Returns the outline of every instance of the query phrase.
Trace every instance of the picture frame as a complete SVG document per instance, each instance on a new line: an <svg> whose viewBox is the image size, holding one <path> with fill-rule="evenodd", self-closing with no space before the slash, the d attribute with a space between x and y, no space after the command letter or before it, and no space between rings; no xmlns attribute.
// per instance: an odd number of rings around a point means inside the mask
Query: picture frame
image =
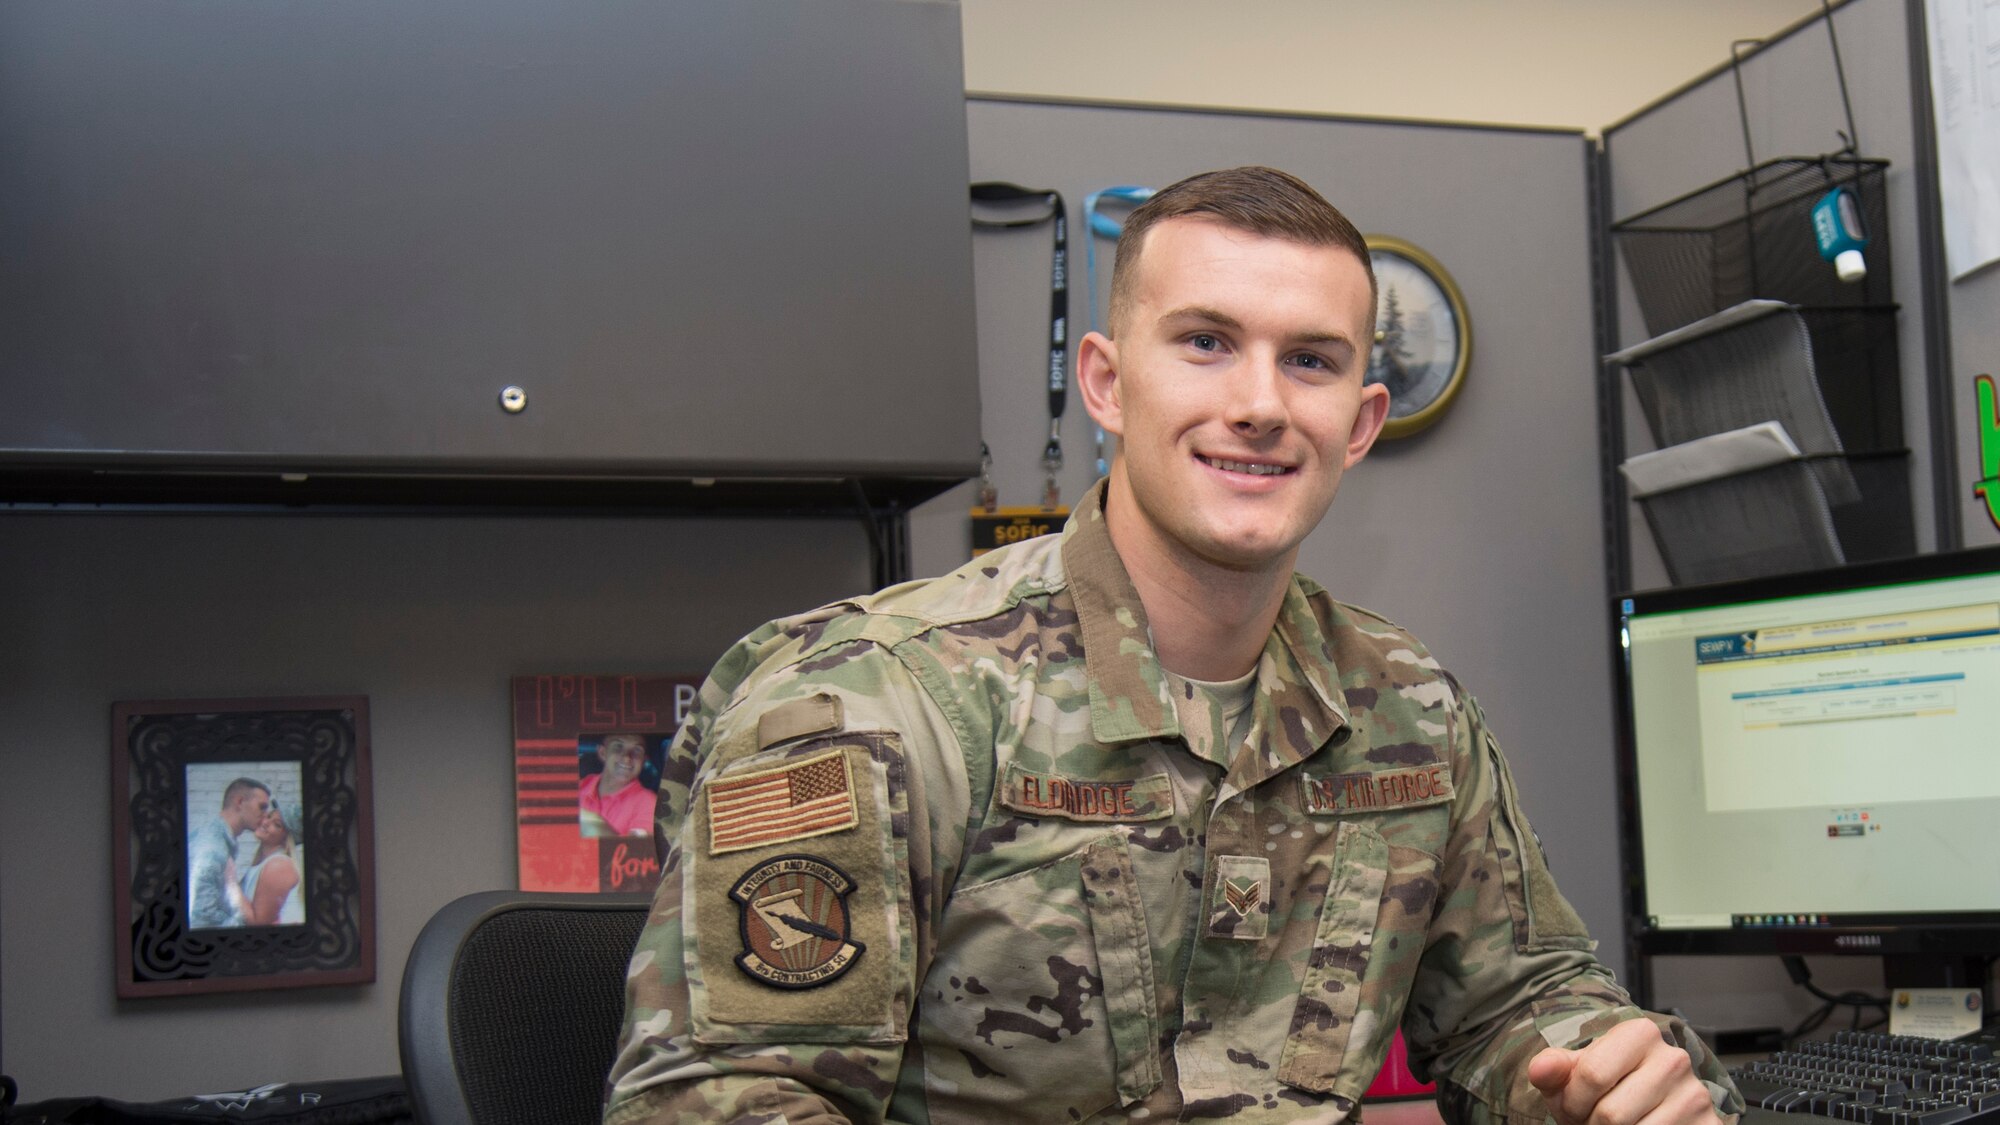
<svg viewBox="0 0 2000 1125"><path fill-rule="evenodd" d="M376 976L375 891L368 700L365 696L124 701L113 703L111 747L116 995L123 999L365 983Z"/></svg>
<svg viewBox="0 0 2000 1125"><path fill-rule="evenodd" d="M696 704L702 675L638 674L535 674L515 676L511 682L513 721L519 890L575 893L653 892L662 876L655 826L669 747Z"/></svg>
<svg viewBox="0 0 2000 1125"><path fill-rule="evenodd" d="M1411 242L1385 235L1365 235L1378 290L1375 339L1366 382L1385 384L1391 391L1390 413L1381 433L1386 440L1407 437L1435 425L1463 388L1472 353L1472 326L1465 300L1455 281L1438 260Z"/></svg>

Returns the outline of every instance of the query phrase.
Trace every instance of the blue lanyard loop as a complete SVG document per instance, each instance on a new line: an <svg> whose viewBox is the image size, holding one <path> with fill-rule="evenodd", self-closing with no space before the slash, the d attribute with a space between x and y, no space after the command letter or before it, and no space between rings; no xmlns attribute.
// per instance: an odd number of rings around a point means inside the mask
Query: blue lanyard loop
<svg viewBox="0 0 2000 1125"><path fill-rule="evenodd" d="M1154 194L1154 188L1132 185L1107 187L1086 196L1083 207L1089 236L1086 242L1087 283L1091 331L1098 331L1100 325L1095 262L1095 243L1100 238L1116 241L1122 233L1122 222L1100 211L1100 199L1126 205L1128 209L1144 202ZM1095 468L1098 478L1108 474L1106 452L1107 436L1100 426L1094 429Z"/></svg>

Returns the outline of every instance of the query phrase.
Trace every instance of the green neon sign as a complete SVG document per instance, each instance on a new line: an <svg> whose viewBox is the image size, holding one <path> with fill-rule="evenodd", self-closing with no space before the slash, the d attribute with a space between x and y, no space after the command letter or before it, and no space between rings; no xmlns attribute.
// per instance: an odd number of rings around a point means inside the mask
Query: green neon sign
<svg viewBox="0 0 2000 1125"><path fill-rule="evenodd" d="M1974 486L1974 493L1984 499L1988 516L2000 529L2000 394L1996 394L1995 380L1992 375L1975 376L1978 436L1982 477Z"/></svg>

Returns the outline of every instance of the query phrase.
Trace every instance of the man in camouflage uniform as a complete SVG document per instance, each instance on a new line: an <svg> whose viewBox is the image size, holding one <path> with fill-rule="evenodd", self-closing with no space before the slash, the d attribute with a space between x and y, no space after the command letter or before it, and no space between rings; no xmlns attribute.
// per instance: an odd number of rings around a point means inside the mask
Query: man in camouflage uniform
<svg viewBox="0 0 2000 1125"><path fill-rule="evenodd" d="M1441 1109L1456 1122L1621 1125L1709 1122L1739 1107L1725 1075L1684 1025L1637 1012L1594 957L1579 919L1554 886L1481 710L1412 636L1292 573L1297 550L1384 422L1387 394L1363 383L1374 320L1374 280L1355 228L1301 182L1265 168L1184 180L1132 215L1119 249L1109 338L1093 333L1079 345L1078 384L1093 417L1122 441L1110 476L1080 504L1062 535L1005 547L953 573L764 625L721 659L672 751L661 789L664 877L629 973L627 1022L609 1093L606 1125L676 1121L1341 1121L1350 1118L1400 1024L1417 1071L1439 1081Z"/></svg>

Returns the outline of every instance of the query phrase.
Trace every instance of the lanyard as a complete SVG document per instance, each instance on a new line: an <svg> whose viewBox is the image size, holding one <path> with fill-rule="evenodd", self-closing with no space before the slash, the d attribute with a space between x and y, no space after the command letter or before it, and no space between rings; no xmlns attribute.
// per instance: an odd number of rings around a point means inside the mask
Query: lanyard
<svg viewBox="0 0 2000 1125"><path fill-rule="evenodd" d="M1053 241L1051 275L1051 317L1047 387L1050 428L1042 459L1046 477L1043 501L1044 508L1056 508L1059 503L1058 475L1063 465L1059 423L1066 407L1067 377L1067 215L1061 193L1050 189L1030 189L1002 181L971 184L970 199L975 203L1005 206L1037 201L1048 207L1048 213L1013 219L988 219L975 214L971 220L976 227L999 229L1034 227L1053 220ZM997 506L997 493L990 480L991 453L983 446L980 503L990 511Z"/></svg>
<svg viewBox="0 0 2000 1125"><path fill-rule="evenodd" d="M1099 330L1095 245L1098 238L1117 240L1122 232L1122 223L1099 211L1099 200L1107 200L1135 207L1151 197L1155 189L1140 186L1126 185L1110 187L1087 195L1084 204L1084 214L1088 229L1086 248L1087 285L1091 331ZM1094 427L1095 471L1101 477L1108 474L1106 451L1107 436L1101 427Z"/></svg>

